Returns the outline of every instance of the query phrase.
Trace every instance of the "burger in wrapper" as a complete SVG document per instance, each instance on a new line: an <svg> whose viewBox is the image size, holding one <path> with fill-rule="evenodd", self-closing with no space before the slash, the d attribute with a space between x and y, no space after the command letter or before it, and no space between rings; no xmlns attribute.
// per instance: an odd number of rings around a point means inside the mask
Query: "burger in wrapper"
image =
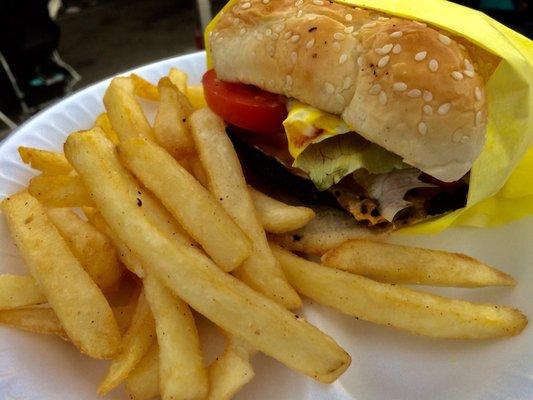
<svg viewBox="0 0 533 400"><path fill-rule="evenodd" d="M342 208L361 224L370 228L407 228L418 232L437 231L454 224L487 226L508 221L533 212L532 153L526 153L532 136L532 42L476 11L443 1L404 1L392 7L388 1L258 0L229 2L206 30L209 70L202 79L207 104L228 123L228 129L247 172L253 180L275 192L286 192L307 205L323 204Z"/></svg>

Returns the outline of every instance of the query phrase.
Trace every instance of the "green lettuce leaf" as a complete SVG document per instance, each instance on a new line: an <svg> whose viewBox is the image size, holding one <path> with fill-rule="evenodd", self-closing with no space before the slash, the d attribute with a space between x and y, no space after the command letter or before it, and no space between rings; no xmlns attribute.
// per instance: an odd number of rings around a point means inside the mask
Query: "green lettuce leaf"
<svg viewBox="0 0 533 400"><path fill-rule="evenodd" d="M363 168L373 174L380 174L387 173L395 169L402 169L408 167L399 156L379 146L368 141L354 133L348 133L335 136L309 146L295 159L293 166L306 172L319 190L325 190L356 170Z"/></svg>

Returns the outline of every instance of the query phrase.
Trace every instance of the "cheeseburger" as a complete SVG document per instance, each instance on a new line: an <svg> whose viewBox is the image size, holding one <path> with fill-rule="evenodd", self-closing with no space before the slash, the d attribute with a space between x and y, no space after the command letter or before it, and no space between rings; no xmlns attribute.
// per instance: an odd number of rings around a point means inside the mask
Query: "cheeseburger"
<svg viewBox="0 0 533 400"><path fill-rule="evenodd" d="M223 13L208 37L213 67L203 77L204 92L210 108L228 122L228 129L247 172L270 187L287 189L305 203L334 203L368 226L391 227L409 224L464 206L468 191L469 171L484 145L487 119L482 50L467 41L421 22L399 18L374 11L320 0L245 0L237 3Z"/></svg>

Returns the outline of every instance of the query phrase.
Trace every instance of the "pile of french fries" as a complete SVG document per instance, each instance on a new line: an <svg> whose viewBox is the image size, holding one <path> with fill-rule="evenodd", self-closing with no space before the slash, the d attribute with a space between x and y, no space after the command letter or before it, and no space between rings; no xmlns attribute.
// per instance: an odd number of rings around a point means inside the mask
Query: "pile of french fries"
<svg viewBox="0 0 533 400"><path fill-rule="evenodd" d="M188 85L185 73L174 69L155 86L136 75L112 79L103 100L106 110L89 130L72 133L66 140L63 154L21 146L19 152L23 161L42 173L31 180L27 188L3 200L1 207L14 240L28 268L28 276L0 275L0 322L27 331L58 335L90 357L111 360L107 374L103 377L97 392L102 396L124 383L131 399L230 399L255 375L249 358L258 350L319 381L330 384L349 367L352 358L328 335L292 312L302 307L301 295L355 317L430 337L480 339L516 335L528 324L525 316L513 308L448 299L402 287L395 284L471 287L516 284L511 277L470 257L446 252L398 246L368 239L345 240L361 234L359 230L343 229L328 221L329 232L309 235L297 251L322 255L321 265L297 255L280 246L291 236L300 238L309 223L322 226L310 208L285 204L247 185L240 164L221 119L205 107L201 87ZM213 322L227 338L226 349L211 365L205 363L192 309ZM157 114L151 126L139 104L138 97L157 102Z"/></svg>

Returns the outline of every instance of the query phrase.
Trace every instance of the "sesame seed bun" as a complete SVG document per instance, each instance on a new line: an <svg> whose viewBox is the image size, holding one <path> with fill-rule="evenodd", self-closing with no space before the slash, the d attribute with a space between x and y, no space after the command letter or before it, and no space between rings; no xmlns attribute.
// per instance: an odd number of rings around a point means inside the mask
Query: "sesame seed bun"
<svg viewBox="0 0 533 400"><path fill-rule="evenodd" d="M464 46L450 35L417 22L389 16L372 11L319 0L245 0L237 3L222 16L210 37L214 67L219 78L226 81L252 84L270 92L283 94L328 112L339 115L361 136L403 157L405 161L440 180L448 182L460 179L469 170L484 144L487 118L484 80L477 70L476 46Z"/></svg>

